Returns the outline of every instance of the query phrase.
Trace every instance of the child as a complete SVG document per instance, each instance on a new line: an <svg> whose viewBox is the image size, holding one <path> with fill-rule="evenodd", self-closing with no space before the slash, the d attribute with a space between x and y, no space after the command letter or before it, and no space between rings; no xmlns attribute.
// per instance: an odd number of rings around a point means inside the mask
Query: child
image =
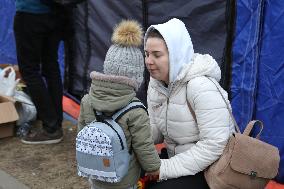
<svg viewBox="0 0 284 189"><path fill-rule="evenodd" d="M139 47L142 42L142 30L140 25L134 21L122 21L115 29L112 38L113 45L109 49L106 55L104 63L104 74L96 72L91 72L92 83L88 94L84 96L81 102L81 107L78 125L79 131L86 125L96 119L94 110L110 115L124 107L132 101L137 100L135 91L137 91L143 80L144 64L144 59ZM160 160L153 142L147 112L141 108L137 108L131 110L122 116L118 121L125 134L128 147L128 149L132 148L134 153L131 157L128 173L119 183L110 183L93 180L91 180L92 188L99 189L125 189L136 188L142 167L149 175L154 177L159 174Z"/></svg>

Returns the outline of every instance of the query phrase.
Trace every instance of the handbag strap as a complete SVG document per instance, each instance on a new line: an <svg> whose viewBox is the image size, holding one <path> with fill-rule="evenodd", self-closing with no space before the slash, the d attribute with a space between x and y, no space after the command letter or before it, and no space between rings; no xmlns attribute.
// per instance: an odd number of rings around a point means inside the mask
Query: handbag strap
<svg viewBox="0 0 284 189"><path fill-rule="evenodd" d="M259 123L260 130L256 137L255 138L259 139L263 129L263 123L259 120L253 120L252 122L251 120L245 129L243 133L245 135L249 136L252 129L254 127L255 123ZM229 111L230 116L231 116L236 129L237 129L238 134L239 133L241 133L239 128L233 115L228 103L227 102L224 97L222 93L217 85L212 79L208 77L208 78L217 88L223 99L226 104L227 107Z"/></svg>
<svg viewBox="0 0 284 189"><path fill-rule="evenodd" d="M233 121L235 127L238 133L240 133L240 130L233 115L229 106L223 95L220 90L218 86L208 77L209 80L215 85L222 97L222 98L224 101L226 105L230 115ZM187 104L192 115L196 123L197 123L197 120L196 115L193 109L187 99L187 96L186 98ZM187 84L186 86L186 92L187 90ZM251 128L250 131L252 128L251 126Z"/></svg>
<svg viewBox="0 0 284 189"><path fill-rule="evenodd" d="M211 78L207 77L216 87L226 105L230 115L233 121L235 128L239 134L240 133L241 133L236 121L232 113L232 111L229 105L218 86ZM260 130L256 137L255 138L259 139L263 129L263 123L259 120L253 120L252 122L251 120L245 129L243 133L245 135L249 136L250 133L255 124L255 123L259 123L260 129ZM188 106L191 113L196 123L197 123L197 121L195 113L192 108L189 102L187 101ZM187 92L187 89L186 90ZM187 100L187 97L186 98Z"/></svg>
<svg viewBox="0 0 284 189"><path fill-rule="evenodd" d="M232 111L228 103L222 93L218 86L211 78L207 77L216 87L221 95L222 98L226 105L230 115L233 121L235 128L239 134L240 133L241 133L238 125L237 124L237 123L232 113Z"/></svg>
<svg viewBox="0 0 284 189"><path fill-rule="evenodd" d="M189 102L187 100L187 104L192 115L196 123L197 123L197 119L195 113L192 108ZM186 99L187 99L187 98L186 97Z"/></svg>
<svg viewBox="0 0 284 189"><path fill-rule="evenodd" d="M243 133L244 134L248 136L249 136L250 133L255 124L255 123L259 123L258 125L260 126L260 130L256 137L255 138L259 139L263 129L263 123L259 120L253 120L252 122L251 120L245 129Z"/></svg>

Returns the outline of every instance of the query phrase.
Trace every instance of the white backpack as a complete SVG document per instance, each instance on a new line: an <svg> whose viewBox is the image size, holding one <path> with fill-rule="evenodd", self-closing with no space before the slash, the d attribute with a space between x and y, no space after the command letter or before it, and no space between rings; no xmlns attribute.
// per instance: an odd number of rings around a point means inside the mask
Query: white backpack
<svg viewBox="0 0 284 189"><path fill-rule="evenodd" d="M100 120L102 113L96 111L96 116L98 120L94 121L87 125L77 134L76 141L76 155L78 172L78 176L89 177L96 180L113 183L120 182L126 174L128 170L131 153L128 149L125 136L123 131L121 127L117 124L117 120L118 120L127 112L132 109L137 108L142 108L146 110L145 106L139 101L132 101L131 103L114 114L112 117L104 118Z"/></svg>

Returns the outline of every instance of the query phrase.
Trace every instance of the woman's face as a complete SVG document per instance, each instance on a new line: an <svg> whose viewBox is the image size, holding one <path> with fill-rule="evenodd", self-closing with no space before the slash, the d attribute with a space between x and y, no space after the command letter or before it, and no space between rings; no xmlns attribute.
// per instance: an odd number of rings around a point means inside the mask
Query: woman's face
<svg viewBox="0 0 284 189"><path fill-rule="evenodd" d="M163 81L168 84L169 80L169 54L164 40L156 37L150 37L146 40L145 51L145 60L146 66L149 72L151 77L158 80Z"/></svg>

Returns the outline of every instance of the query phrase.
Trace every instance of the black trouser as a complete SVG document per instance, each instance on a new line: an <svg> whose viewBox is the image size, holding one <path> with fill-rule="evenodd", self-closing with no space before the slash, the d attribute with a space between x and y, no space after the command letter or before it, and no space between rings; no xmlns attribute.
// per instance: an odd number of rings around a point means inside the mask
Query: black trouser
<svg viewBox="0 0 284 189"><path fill-rule="evenodd" d="M209 189L209 186L208 186L204 176L204 172L200 172L195 175L191 175L177 178L165 180L160 182L156 182L150 183L149 184L147 187L147 189ZM162 148L164 149L161 149L161 153L159 155L161 159L168 159L168 156L166 148Z"/></svg>
<svg viewBox="0 0 284 189"><path fill-rule="evenodd" d="M60 40L60 23L56 17L56 16L50 13L46 14L36 14L21 12L17 12L14 19L14 31L16 43L17 56L19 68L22 77L26 83L28 91L37 109L38 117L43 123L43 128L48 132L52 133L61 127L62 118L63 114L62 109L62 98L63 94L62 83L58 61L58 48Z"/></svg>
<svg viewBox="0 0 284 189"><path fill-rule="evenodd" d="M148 185L147 189L209 189L209 186L208 186L204 176L203 172L201 172L194 175L187 176L171 179L170 179L160 182L153 183Z"/></svg>

